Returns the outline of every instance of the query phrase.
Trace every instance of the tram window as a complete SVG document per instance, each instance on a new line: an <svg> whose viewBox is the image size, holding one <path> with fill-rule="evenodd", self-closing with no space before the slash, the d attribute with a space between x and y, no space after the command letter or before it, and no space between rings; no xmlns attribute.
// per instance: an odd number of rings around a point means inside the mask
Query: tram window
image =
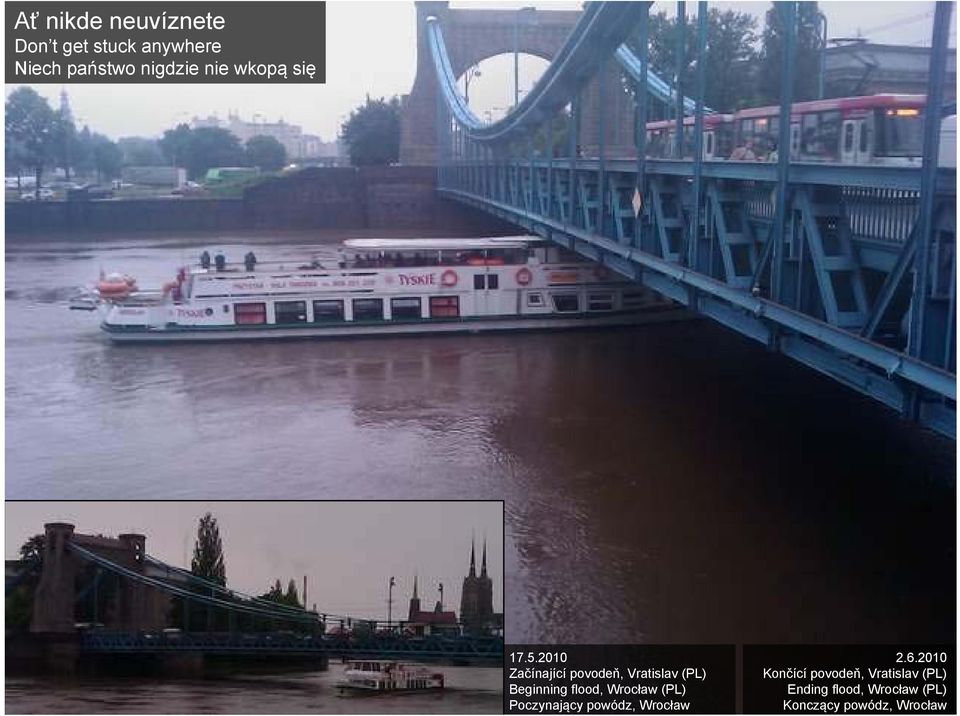
<svg viewBox="0 0 960 716"><path fill-rule="evenodd" d="M842 114L838 111L829 111L821 114L820 120L819 143L821 154L830 159L839 159L839 149L840 134L842 122Z"/></svg>
<svg viewBox="0 0 960 716"><path fill-rule="evenodd" d="M481 290L485 288L485 274L475 274L473 278L474 288L476 290Z"/></svg>
<svg viewBox="0 0 960 716"><path fill-rule="evenodd" d="M818 139L817 132L819 120L818 115L814 113L802 115L801 134L801 150L803 154L818 154Z"/></svg>
<svg viewBox="0 0 960 716"><path fill-rule="evenodd" d="M279 301L274 303L275 315L275 321L277 324L298 323L302 323L307 321L306 308L306 301Z"/></svg>
<svg viewBox="0 0 960 716"><path fill-rule="evenodd" d="M487 289L499 289L499 278L498 274L489 274L487 277Z"/></svg>
<svg viewBox="0 0 960 716"><path fill-rule="evenodd" d="M266 303L239 303L234 306L235 323L241 325L266 324Z"/></svg>
<svg viewBox="0 0 960 716"><path fill-rule="evenodd" d="M556 312L561 313L566 313L579 312L580 308L579 303L579 296L576 294L555 294L552 297Z"/></svg>
<svg viewBox="0 0 960 716"><path fill-rule="evenodd" d="M854 127L853 123L847 123L844 127L843 152L851 152L853 149L853 143Z"/></svg>
<svg viewBox="0 0 960 716"><path fill-rule="evenodd" d="M614 307L612 293L605 292L603 293L594 293L588 294L588 311L612 311Z"/></svg>
<svg viewBox="0 0 960 716"><path fill-rule="evenodd" d="M419 297L404 297L400 298L391 298L391 313L393 319L417 319L421 318L421 301Z"/></svg>
<svg viewBox="0 0 960 716"><path fill-rule="evenodd" d="M705 156L712 156L714 153L714 136L713 132L708 132L705 136L706 141L705 152Z"/></svg>
<svg viewBox="0 0 960 716"><path fill-rule="evenodd" d="M869 150L869 124L866 122L862 122L860 128L860 133L859 152L864 156Z"/></svg>
<svg viewBox="0 0 960 716"><path fill-rule="evenodd" d="M431 318L454 318L459 317L459 298L456 296L435 296L430 298L430 314Z"/></svg>
<svg viewBox="0 0 960 716"><path fill-rule="evenodd" d="M383 320L383 303L382 299L364 298L366 299L353 299L353 321L370 321Z"/></svg>
<svg viewBox="0 0 960 716"><path fill-rule="evenodd" d="M341 322L345 320L344 313L344 305L342 300L318 300L313 302L314 323L320 323Z"/></svg>
<svg viewBox="0 0 960 716"><path fill-rule="evenodd" d="M622 304L624 309L633 308L637 308L645 305L648 301L648 297L646 293L629 291L622 294Z"/></svg>
<svg viewBox="0 0 960 716"><path fill-rule="evenodd" d="M539 307L543 305L543 301L542 294L538 293L531 293L527 295L527 305L533 307Z"/></svg>

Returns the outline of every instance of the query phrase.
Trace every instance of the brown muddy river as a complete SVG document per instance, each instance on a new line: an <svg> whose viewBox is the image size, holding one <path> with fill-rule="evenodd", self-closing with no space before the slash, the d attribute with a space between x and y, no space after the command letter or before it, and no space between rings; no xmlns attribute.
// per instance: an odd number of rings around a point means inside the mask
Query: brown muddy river
<svg viewBox="0 0 960 716"><path fill-rule="evenodd" d="M207 246L238 257L252 247L261 259L303 253L316 235L294 235L277 242L253 235L103 241L8 240L6 276L6 497L18 499L186 499L489 498L505 500L507 640L603 642L880 642L953 640L955 617L955 444L904 425L882 407L706 321L613 331L244 344L112 346L99 334L96 315L66 310L72 287L94 281L99 269L127 271L146 285L160 284Z"/></svg>

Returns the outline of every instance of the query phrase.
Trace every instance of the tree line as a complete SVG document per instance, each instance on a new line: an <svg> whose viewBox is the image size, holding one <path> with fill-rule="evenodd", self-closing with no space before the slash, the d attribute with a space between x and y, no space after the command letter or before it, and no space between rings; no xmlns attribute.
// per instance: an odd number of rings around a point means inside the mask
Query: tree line
<svg viewBox="0 0 960 716"><path fill-rule="evenodd" d="M784 30L781 14L774 5L766 11L762 30L756 17L749 13L711 8L708 15L705 61L706 78L705 105L719 111L730 112L747 107L778 104L780 96L780 79ZM793 96L794 102L817 98L821 44L821 15L817 2L799 3ZM676 17L669 18L663 11L650 15L649 36L649 62L652 70L673 85L676 74L676 48L681 26ZM683 23L684 61L681 74L681 85L684 94L693 98L696 94L697 48L697 20L694 16ZM635 52L639 49L634 38L630 43Z"/></svg>
<svg viewBox="0 0 960 716"><path fill-rule="evenodd" d="M185 167L191 179L202 177L212 166L253 166L265 171L274 171L283 167L288 159L285 147L273 137L257 135L243 144L228 130L215 127L191 128L185 123L165 132L160 140L141 137L123 138L115 142L85 125L79 129L69 111L53 109L47 100L30 87L22 86L11 92L5 103L5 151L6 175L20 178L25 175L34 177L36 195L38 199L44 173L57 168L63 169L65 179L70 180L71 176L96 177L97 183L117 178L123 166L166 165Z"/></svg>

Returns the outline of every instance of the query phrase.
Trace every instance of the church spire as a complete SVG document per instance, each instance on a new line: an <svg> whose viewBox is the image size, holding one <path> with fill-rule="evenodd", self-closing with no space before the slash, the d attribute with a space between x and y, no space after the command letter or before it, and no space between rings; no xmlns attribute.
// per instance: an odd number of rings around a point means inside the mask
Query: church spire
<svg viewBox="0 0 960 716"><path fill-rule="evenodd" d="M469 577L476 577L475 552L475 541L472 536L471 545L471 555L470 562Z"/></svg>
<svg viewBox="0 0 960 716"><path fill-rule="evenodd" d="M482 555L481 574L481 578L487 578L487 563L486 540L484 536L483 545Z"/></svg>
<svg viewBox="0 0 960 716"><path fill-rule="evenodd" d="M417 575L415 574L413 590L413 599L418 599L417 586Z"/></svg>

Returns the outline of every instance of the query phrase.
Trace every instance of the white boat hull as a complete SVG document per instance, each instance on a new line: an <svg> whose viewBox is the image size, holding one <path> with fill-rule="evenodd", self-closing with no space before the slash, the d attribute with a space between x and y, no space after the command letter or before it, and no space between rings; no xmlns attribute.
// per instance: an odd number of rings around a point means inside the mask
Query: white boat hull
<svg viewBox="0 0 960 716"><path fill-rule="evenodd" d="M555 314L536 316L519 316L399 322L353 323L339 323L335 325L316 325L306 324L294 326L261 325L254 327L233 326L213 327L155 327L117 328L104 323L101 327L112 342L120 343L195 342L210 342L259 339L270 340L350 338L372 336L394 336L572 329L631 326L691 318L690 312L675 307L658 306L643 310L596 315L559 316Z"/></svg>

